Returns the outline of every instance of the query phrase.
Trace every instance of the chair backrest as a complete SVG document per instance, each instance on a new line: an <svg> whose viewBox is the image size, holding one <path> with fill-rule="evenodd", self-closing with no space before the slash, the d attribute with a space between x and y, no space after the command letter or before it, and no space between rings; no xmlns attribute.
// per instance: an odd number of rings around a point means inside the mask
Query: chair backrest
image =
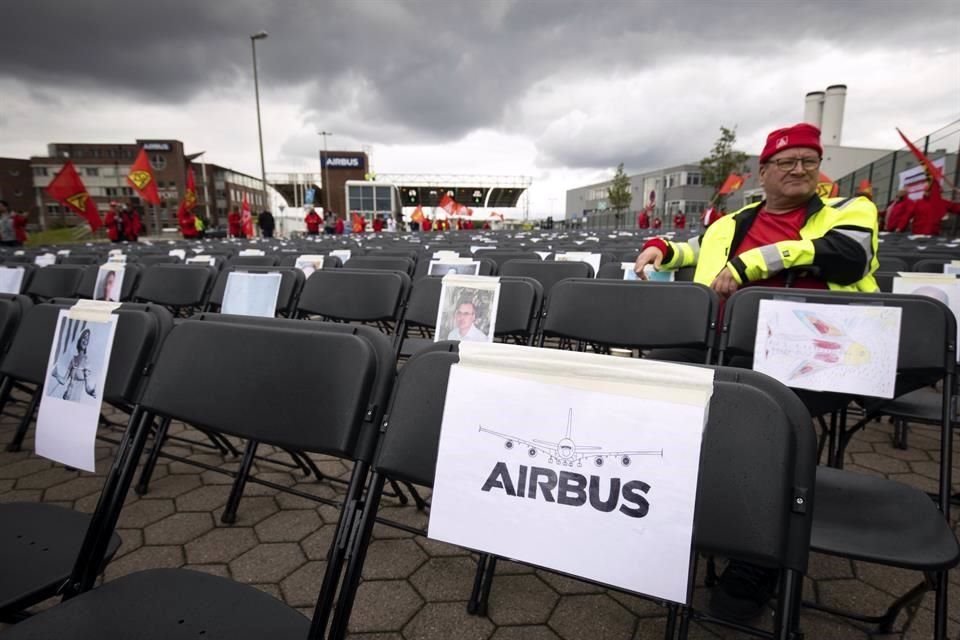
<svg viewBox="0 0 960 640"><path fill-rule="evenodd" d="M500 276L500 282L501 288L495 327L495 336L506 338L511 336L531 344L536 331L543 302L543 289L541 284L533 278L514 276Z"/></svg>
<svg viewBox="0 0 960 640"><path fill-rule="evenodd" d="M492 260L497 266L498 272L508 260L531 260L540 261L540 256L536 253L532 251L506 250L497 249L492 250L485 250L481 252L477 252L473 257L482 257ZM524 275L522 274L509 274L512 275Z"/></svg>
<svg viewBox="0 0 960 640"><path fill-rule="evenodd" d="M297 311L300 316L317 315L336 320L369 322L384 321L399 321L411 287L411 281L406 273L394 271L341 269L324 270L315 272L307 279L298 302Z"/></svg>
<svg viewBox="0 0 960 640"><path fill-rule="evenodd" d="M347 268L357 270L379 270L400 271L412 277L416 267L415 261L409 257L397 256L363 255L350 258Z"/></svg>
<svg viewBox="0 0 960 640"><path fill-rule="evenodd" d="M887 272L891 272L906 271L910 270L907 261L899 257L886 255L882 253L878 256L879 264L878 269Z"/></svg>
<svg viewBox="0 0 960 640"><path fill-rule="evenodd" d="M559 262L535 260L509 260L500 266L499 275L504 276L520 276L533 278L539 282L543 288L543 296L545 300L549 299L553 286L562 280L569 278L593 278L594 271L592 266L584 262Z"/></svg>
<svg viewBox="0 0 960 640"><path fill-rule="evenodd" d="M696 504L694 541L698 549L801 571L806 569L813 512L816 465L816 437L807 411L791 391L774 380L752 371L718 367L702 445ZM412 356L400 372L384 422L389 425L382 437L373 469L385 476L432 488L450 367L459 360L457 352L432 350ZM795 503L798 496L803 498L802 506Z"/></svg>
<svg viewBox="0 0 960 640"><path fill-rule="evenodd" d="M129 300L138 285L143 268L142 264L129 262L124 265L124 275L121 287L120 300L123 301ZM87 266L76 292L76 297L88 299L92 299L95 291L96 283L101 265L99 264L91 264Z"/></svg>
<svg viewBox="0 0 960 640"><path fill-rule="evenodd" d="M405 324L419 326L434 327L436 322L442 285L442 277L428 276L418 280L413 284L404 318Z"/></svg>
<svg viewBox="0 0 960 640"><path fill-rule="evenodd" d="M624 271L619 262L609 262L600 265L595 278L602 279L623 280Z"/></svg>
<svg viewBox="0 0 960 640"><path fill-rule="evenodd" d="M721 343L721 356L725 362L732 356L751 356L754 349L760 300L768 299L784 299L793 301L826 304L900 307L902 311L897 367L898 372L910 371L919 374L930 374L935 380L947 373L953 373L956 365L956 321L950 309L940 301L924 296L878 293L852 293L814 290L749 287L738 291L726 302Z"/></svg>
<svg viewBox="0 0 960 640"><path fill-rule="evenodd" d="M364 425L350 456L354 459L370 461L379 435L379 428L383 414L387 406L396 375L396 361L393 347L389 338L375 328L360 325L318 321L314 322L305 322L301 320L283 319L203 313L191 317L191 320L278 328L293 330L334 333L358 336L369 343L375 355L376 372Z"/></svg>
<svg viewBox="0 0 960 640"><path fill-rule="evenodd" d="M24 272L19 293L24 293L28 290L33 277L39 267L31 263L18 263L7 260L4 264L8 267L13 268L22 268ZM1 295L8 295L6 294L0 294Z"/></svg>
<svg viewBox="0 0 960 640"><path fill-rule="evenodd" d="M4 354L17 331L20 323L24 315L24 310L15 300L9 299L0 299L0 354Z"/></svg>
<svg viewBox="0 0 960 640"><path fill-rule="evenodd" d="M70 297L74 296L81 281L86 267L82 265L51 265L37 270L34 274L26 293L37 300L45 300L60 297Z"/></svg>
<svg viewBox="0 0 960 640"><path fill-rule="evenodd" d="M146 254L138 256L137 260L138 263L145 266L150 266L158 264L178 264L182 262L179 257L165 254Z"/></svg>
<svg viewBox="0 0 960 640"><path fill-rule="evenodd" d="M178 309L183 308L202 308L206 302L208 293L211 288L217 273L216 268L197 264L154 264L144 270L141 276L139 285L134 295L136 300L161 304Z"/></svg>
<svg viewBox="0 0 960 640"><path fill-rule="evenodd" d="M713 344L718 305L717 295L708 287L694 283L636 282L588 279L567 279L555 285L547 302L541 329L543 337L560 337L612 347L641 348L665 348L680 347L710 349Z"/></svg>
<svg viewBox="0 0 960 640"><path fill-rule="evenodd" d="M66 256L63 256L59 264L70 265L91 265L100 263L102 260L100 256L92 254L71 254Z"/></svg>
<svg viewBox="0 0 960 640"><path fill-rule="evenodd" d="M241 256L239 255L230 257L225 266L227 267L236 266L249 266L262 267L279 266L280 257L273 254L267 254L260 256L255 255Z"/></svg>
<svg viewBox="0 0 960 640"><path fill-rule="evenodd" d="M281 273L281 282L277 297L276 312L285 315L292 313L296 300L302 289L306 279L302 270L292 267L262 267L235 265L229 265L218 274L208 299L208 308L219 309L222 305L226 284L230 273Z"/></svg>
<svg viewBox="0 0 960 640"><path fill-rule="evenodd" d="M275 327L244 323L204 322L187 319L175 327L166 340L140 403L146 410L203 427L208 430L291 449L351 458L362 430L377 369L376 355L369 341L356 335Z"/></svg>
<svg viewBox="0 0 960 640"><path fill-rule="evenodd" d="M939 273L944 273L944 264L951 264L953 259L949 257L936 257L918 260L913 266L913 272ZM885 271L903 271L907 269L900 269L893 269L887 268L886 261L880 263Z"/></svg>

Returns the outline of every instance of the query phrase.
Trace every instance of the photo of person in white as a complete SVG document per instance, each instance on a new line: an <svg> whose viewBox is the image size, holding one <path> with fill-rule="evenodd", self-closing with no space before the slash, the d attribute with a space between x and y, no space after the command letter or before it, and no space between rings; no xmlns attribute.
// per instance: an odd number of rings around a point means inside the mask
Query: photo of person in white
<svg viewBox="0 0 960 640"><path fill-rule="evenodd" d="M121 287L117 282L117 270L103 269L98 276L98 281L96 285L96 291L95 300L101 300L118 302L120 298L120 291Z"/></svg>
<svg viewBox="0 0 960 640"><path fill-rule="evenodd" d="M83 399L85 394L95 399L97 395L95 377L89 366L87 352L91 334L90 329L83 329L76 341L75 353L66 359L59 362L54 367L51 374L52 379L48 385L47 395L61 398L65 400L77 402Z"/></svg>
<svg viewBox="0 0 960 640"><path fill-rule="evenodd" d="M472 301L464 300L457 305L454 315L454 328L448 333L447 340L488 342L488 336L478 329L474 324L476 317L476 306Z"/></svg>

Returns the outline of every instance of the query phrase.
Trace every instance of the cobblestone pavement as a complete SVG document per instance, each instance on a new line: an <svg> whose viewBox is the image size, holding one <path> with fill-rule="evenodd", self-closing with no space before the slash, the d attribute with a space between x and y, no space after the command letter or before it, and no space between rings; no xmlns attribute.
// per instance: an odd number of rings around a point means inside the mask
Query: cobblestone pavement
<svg viewBox="0 0 960 640"><path fill-rule="evenodd" d="M630 640L662 637L666 611L654 603L510 562L500 562L487 617L469 616L464 609L475 571L475 556L466 550L377 525L350 627L352 638L370 640L553 640ZM178 462L161 460L148 494L141 498L131 493L118 523L123 545L105 571L105 581L146 568L184 567L221 575L255 586L310 615L325 564L324 557L336 523L337 509L250 483L233 526L220 522L232 478ZM873 613L881 612L892 599L918 582L920 575L814 554L805 586L806 596L827 604ZM21 453L0 452L0 501L42 501L88 512L94 508L103 476L65 470L63 466L35 456L30 438ZM896 479L935 492L939 450L936 429L917 426L911 430L909 451L890 447L890 423L873 423L851 442L846 468ZM807 639L866 638L866 630L839 618L804 609L801 620ZM279 466L261 461L255 465L255 476L321 496L335 497L343 487L306 479ZM932 598L929 594L906 632L874 637L922 639L932 638ZM226 469L235 469L239 464L201 448L171 443L164 450ZM960 634L960 583L956 570L951 575L950 639ZM385 509L385 515L415 526L425 526L425 515L398 503ZM693 625L691 638L731 638L748 637L709 626ZM319 468L330 477L348 478L348 465L316 456ZM105 471L112 457L112 446L98 447L98 471ZM10 441L13 431L12 417L0 420L0 444ZM703 602L708 592L702 587L697 590L697 602ZM897 621L897 631L903 630L905 613ZM186 436L201 439L195 431L187 430Z"/></svg>

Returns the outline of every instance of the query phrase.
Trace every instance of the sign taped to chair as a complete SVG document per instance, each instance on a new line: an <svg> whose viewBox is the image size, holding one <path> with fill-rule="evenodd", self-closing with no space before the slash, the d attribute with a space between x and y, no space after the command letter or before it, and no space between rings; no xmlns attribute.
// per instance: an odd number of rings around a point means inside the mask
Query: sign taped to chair
<svg viewBox="0 0 960 640"><path fill-rule="evenodd" d="M45 253L40 255L35 256L34 260L34 264L40 267L50 266L56 264L57 256L52 253Z"/></svg>
<svg viewBox="0 0 960 640"><path fill-rule="evenodd" d="M758 314L753 369L771 376L789 387L885 398L893 398L896 375L902 310L898 307L823 304L784 300L760 300Z"/></svg>
<svg viewBox="0 0 960 640"><path fill-rule="evenodd" d="M116 303L81 300L73 308L60 311L49 357L37 418L35 451L39 455L72 467L95 473L95 445L105 384L118 318L112 312L120 305Z"/></svg>
<svg viewBox="0 0 960 640"><path fill-rule="evenodd" d="M352 251L350 250L333 250L329 252L329 256L339 258L342 264L346 264L351 257Z"/></svg>
<svg viewBox="0 0 960 640"><path fill-rule="evenodd" d="M687 602L694 512L701 443L713 382L713 370L676 364L506 345L461 343L460 362L451 368L443 417L428 533L430 538L523 561L620 588L676 602ZM498 402L477 401L495 396Z"/></svg>
<svg viewBox="0 0 960 640"><path fill-rule="evenodd" d="M495 329L500 292L499 277L449 274L443 276L434 341L450 340L480 342L492 342L495 335Z"/></svg>
<svg viewBox="0 0 960 640"><path fill-rule="evenodd" d="M282 277L281 273L258 273L232 272L228 274L220 313L265 317L275 317L278 297Z"/></svg>
<svg viewBox="0 0 960 640"><path fill-rule="evenodd" d="M469 258L443 258L439 259L433 259L429 262L427 276L444 276L448 274L473 275L479 275L480 262Z"/></svg>
<svg viewBox="0 0 960 640"><path fill-rule="evenodd" d="M94 289L93 300L120 302L122 287L125 271L124 263L108 263L100 266Z"/></svg>
<svg viewBox="0 0 960 640"><path fill-rule="evenodd" d="M938 300L948 306L953 313L958 323L957 339L960 340L960 280L955 275L948 272L943 274L929 273L901 272L893 280L893 293L924 295ZM945 269L950 266L945 264Z"/></svg>
<svg viewBox="0 0 960 640"><path fill-rule="evenodd" d="M295 261L295 267L303 271L305 277L308 277L318 270L322 270L325 256L317 254L304 254L297 257Z"/></svg>
<svg viewBox="0 0 960 640"><path fill-rule="evenodd" d="M18 294L21 292L23 280L25 275L25 269L22 267L0 267L0 293L9 294Z"/></svg>
<svg viewBox="0 0 960 640"><path fill-rule="evenodd" d="M553 259L557 262L583 262L592 265L595 277L599 270L601 259L601 254L589 252L567 252L565 253L557 253Z"/></svg>

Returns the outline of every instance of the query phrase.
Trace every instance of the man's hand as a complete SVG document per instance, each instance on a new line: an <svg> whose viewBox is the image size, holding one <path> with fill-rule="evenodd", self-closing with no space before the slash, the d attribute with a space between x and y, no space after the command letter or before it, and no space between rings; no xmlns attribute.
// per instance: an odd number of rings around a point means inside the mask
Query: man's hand
<svg viewBox="0 0 960 640"><path fill-rule="evenodd" d="M664 256L662 251L655 247L649 247L640 253L635 263L634 270L640 280L648 279L644 272L644 267L649 264L653 264L655 269L659 270Z"/></svg>
<svg viewBox="0 0 960 640"><path fill-rule="evenodd" d="M711 283L711 288L722 298L727 298L737 291L740 286L735 279L729 267L724 267Z"/></svg>

